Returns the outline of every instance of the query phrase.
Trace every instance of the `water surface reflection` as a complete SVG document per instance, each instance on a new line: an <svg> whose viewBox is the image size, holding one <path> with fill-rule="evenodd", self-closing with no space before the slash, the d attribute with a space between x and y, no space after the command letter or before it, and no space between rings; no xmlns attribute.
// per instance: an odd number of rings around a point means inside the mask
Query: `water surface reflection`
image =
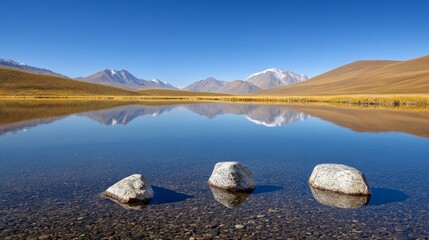
<svg viewBox="0 0 429 240"><path fill-rule="evenodd" d="M416 111L381 109L364 109L345 107L338 107L322 105L267 105L212 103L167 105L163 103L152 103L148 105L124 102L106 103L95 102L82 104L74 103L53 103L45 102L36 104L29 102L22 102L4 104L0 110L0 135L13 134L25 131L43 124L49 124L72 114L87 117L104 125L126 125L139 117L150 116L156 117L178 108L186 109L192 112L210 119L223 115L231 114L244 116L250 122L267 127L277 127L289 125L300 121L304 121L312 116L358 132L402 132L424 137L429 137L429 111L420 110Z"/></svg>
<svg viewBox="0 0 429 240"><path fill-rule="evenodd" d="M365 205L367 205L370 199L370 196L357 196L328 191L317 189L310 186L309 186L314 199L321 204L326 205L331 207L342 208L359 208Z"/></svg>
<svg viewBox="0 0 429 240"><path fill-rule="evenodd" d="M237 239L245 237L279 239L329 238L360 239L374 238L387 239L425 239L429 234L427 207L429 202L429 181L427 177L429 149L429 139L424 138L428 132L429 113L422 111L405 111L305 105L185 104L168 105L157 103L115 102L111 103L99 102L91 103L77 102L50 103L43 101L33 103L24 101L17 103L0 102L0 130L11 133L0 137L0 239L36 239L42 235L58 238L81 238L98 239L103 237L148 239L153 238L171 239L208 238ZM308 178L315 165L328 162L339 163L355 167L365 173L373 194L370 200L352 201L312 193L308 186ZM111 182L141 171L154 185L155 197L143 211L131 211L98 196ZM207 184L213 165L220 161L239 161L251 168L257 185L251 196L237 196L211 191ZM362 134L361 132L380 132L395 131L399 133ZM333 206L327 208L315 199ZM345 209L337 207L360 207ZM21 130L26 133L13 134Z"/></svg>

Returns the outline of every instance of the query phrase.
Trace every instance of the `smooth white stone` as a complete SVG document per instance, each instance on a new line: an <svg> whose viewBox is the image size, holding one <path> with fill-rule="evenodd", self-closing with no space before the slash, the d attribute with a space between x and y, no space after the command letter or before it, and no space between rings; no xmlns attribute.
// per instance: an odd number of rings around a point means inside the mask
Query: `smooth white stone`
<svg viewBox="0 0 429 240"><path fill-rule="evenodd" d="M363 173L352 167L340 164L318 164L314 169L309 179L309 183L313 188L330 191L347 194L354 195L371 195L370 188Z"/></svg>
<svg viewBox="0 0 429 240"><path fill-rule="evenodd" d="M213 171L208 181L209 185L230 191L237 192L251 192L255 187L255 183L251 171L245 166L238 162L218 162L215 166Z"/></svg>
<svg viewBox="0 0 429 240"><path fill-rule="evenodd" d="M149 203L153 197L154 193L152 188L145 178L140 174L135 174L121 180L110 187L104 192L104 195L113 199L121 203L131 204L140 203Z"/></svg>

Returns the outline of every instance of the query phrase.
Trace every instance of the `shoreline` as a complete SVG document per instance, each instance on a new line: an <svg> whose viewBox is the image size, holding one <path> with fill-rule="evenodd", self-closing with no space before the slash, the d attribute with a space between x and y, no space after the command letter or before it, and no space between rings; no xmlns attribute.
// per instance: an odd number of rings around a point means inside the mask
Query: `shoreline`
<svg viewBox="0 0 429 240"><path fill-rule="evenodd" d="M196 96L163 96L159 95L125 96L75 96L42 95L24 96L12 96L10 95L0 96L0 100L40 100L83 101L91 100L92 101L125 101L148 102L219 102L242 103L258 103L262 104L266 103L273 104L308 103L326 103L336 105L352 105L373 106L396 107L400 106L415 107L422 107L429 106L429 94L381 94L377 95L340 95L318 96L264 96L242 95Z"/></svg>

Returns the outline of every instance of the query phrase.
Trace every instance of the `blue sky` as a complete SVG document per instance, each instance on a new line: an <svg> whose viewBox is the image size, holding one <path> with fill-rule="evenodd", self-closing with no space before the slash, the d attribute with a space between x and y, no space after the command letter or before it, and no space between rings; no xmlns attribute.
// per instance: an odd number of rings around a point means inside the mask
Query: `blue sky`
<svg viewBox="0 0 429 240"><path fill-rule="evenodd" d="M180 0L126 1L32 0L2 1L0 8L0 58L9 58L32 65L47 68L72 77L85 76L106 68L126 69L136 76L145 79L158 78L178 86L184 86L191 82L212 76L222 80L243 79L253 73L267 68L276 67L314 76L344 64L361 59L390 59L405 60L429 54L429 1L310 1L304 0L288 1L272 0L248 1L242 0L192 1Z"/></svg>

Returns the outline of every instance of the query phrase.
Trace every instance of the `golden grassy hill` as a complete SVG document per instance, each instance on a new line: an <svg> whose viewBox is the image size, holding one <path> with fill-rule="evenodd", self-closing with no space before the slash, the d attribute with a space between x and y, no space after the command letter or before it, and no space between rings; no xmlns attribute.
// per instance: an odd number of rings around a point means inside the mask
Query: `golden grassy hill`
<svg viewBox="0 0 429 240"><path fill-rule="evenodd" d="M358 61L345 65L323 74L317 76L305 82L290 86L265 90L257 93L257 95L288 95L292 96L315 95L336 95L359 94L429 94L429 55L423 57L406 61L383 61L379 60L367 61Z"/></svg>
<svg viewBox="0 0 429 240"><path fill-rule="evenodd" d="M164 89L147 89L138 91L141 95L146 96L166 96L173 97L171 96L189 97L210 96L229 96L226 94L215 93L203 92L197 92L180 90Z"/></svg>
<svg viewBox="0 0 429 240"><path fill-rule="evenodd" d="M107 96L107 95L124 96L138 96L139 94L135 92L119 89L112 87L96 84L82 82L75 80L38 74L34 74L8 69L0 69L0 95L7 96L87 96L98 96L102 95Z"/></svg>

